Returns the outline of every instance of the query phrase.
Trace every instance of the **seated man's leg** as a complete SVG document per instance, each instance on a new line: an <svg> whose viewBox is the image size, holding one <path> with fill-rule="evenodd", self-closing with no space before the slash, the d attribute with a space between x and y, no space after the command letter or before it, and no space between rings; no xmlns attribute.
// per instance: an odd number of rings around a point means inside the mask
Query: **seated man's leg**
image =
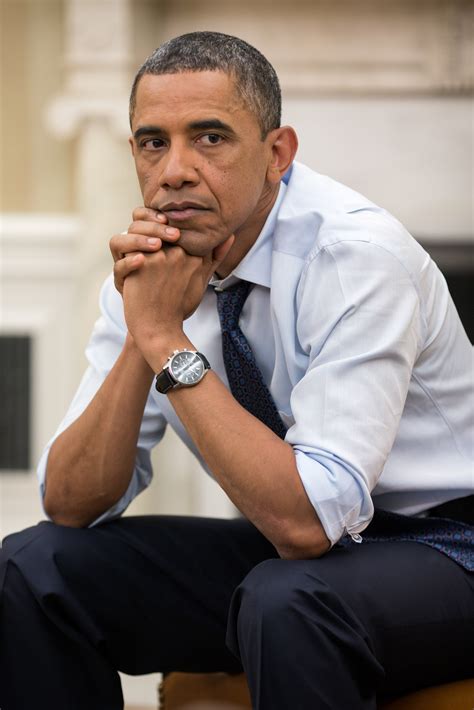
<svg viewBox="0 0 474 710"><path fill-rule="evenodd" d="M171 670L194 671L238 671L241 665L225 647L226 620L232 592L252 567L263 559L276 555L274 549L253 526L242 520L225 521L205 519L157 516L120 519L91 529L72 529L47 522L6 538L0 553L0 706L3 710L42 709L95 710L118 710L124 705L117 669L132 674Z"/></svg>
<svg viewBox="0 0 474 710"><path fill-rule="evenodd" d="M240 659L247 675L255 710L286 710L290 708L376 710L376 699L398 695L420 688L471 676L474 653L474 576L442 553L426 545L415 542L365 543L334 549L320 559L300 561L268 560L252 570L237 590L232 600L228 632L228 645Z"/></svg>

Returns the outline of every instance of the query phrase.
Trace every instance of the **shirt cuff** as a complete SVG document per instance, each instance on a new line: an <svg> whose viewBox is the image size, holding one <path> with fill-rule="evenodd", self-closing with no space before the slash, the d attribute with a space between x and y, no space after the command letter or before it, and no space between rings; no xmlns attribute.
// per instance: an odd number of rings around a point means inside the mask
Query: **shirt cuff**
<svg viewBox="0 0 474 710"><path fill-rule="evenodd" d="M357 472L348 470L340 461L304 451L294 447L297 469L308 497L318 516L332 547L346 534L356 535L365 529L372 519L374 511L373 503L370 492Z"/></svg>

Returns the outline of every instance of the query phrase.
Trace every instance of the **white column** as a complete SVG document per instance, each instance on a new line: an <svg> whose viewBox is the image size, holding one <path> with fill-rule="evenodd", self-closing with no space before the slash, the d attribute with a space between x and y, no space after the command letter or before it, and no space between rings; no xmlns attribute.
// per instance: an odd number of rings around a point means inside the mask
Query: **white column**
<svg viewBox="0 0 474 710"><path fill-rule="evenodd" d="M97 313L97 294L103 280L112 267L107 243L112 234L123 230L129 225L131 209L140 201L128 148L128 99L131 70L131 16L129 0L66 0L65 53L66 76L64 90L48 107L47 120L51 131L59 138L75 141L75 173L74 178L75 206L81 217L83 232L80 238L78 260L80 301L78 305L77 351L82 351ZM74 364L78 374L83 368L83 358L79 357Z"/></svg>

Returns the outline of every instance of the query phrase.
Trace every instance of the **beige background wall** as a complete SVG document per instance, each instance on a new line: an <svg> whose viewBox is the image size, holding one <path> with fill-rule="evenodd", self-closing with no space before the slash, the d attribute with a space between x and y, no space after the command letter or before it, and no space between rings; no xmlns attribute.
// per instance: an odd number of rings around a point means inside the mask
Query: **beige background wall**
<svg viewBox="0 0 474 710"><path fill-rule="evenodd" d="M30 333L34 339L33 388L33 447L35 460L67 407L84 367L83 349L97 313L97 292L111 265L107 244L111 235L128 227L131 211L140 201L127 144L127 98L134 71L157 44L176 34L197 29L214 29L237 34L259 47L274 64L282 80L285 122L294 124L300 136L299 160L354 187L395 213L420 241L468 241L472 235L473 4L467 0L341 0L245 1L201 0L1 0L1 136L0 333ZM198 514L231 515L233 509L214 484L205 477L171 434L153 457L159 474L150 490L133 503L130 512L192 512ZM0 473L0 536L36 522L41 516L33 470L25 473ZM125 680L127 698L136 702L153 700L152 679Z"/></svg>

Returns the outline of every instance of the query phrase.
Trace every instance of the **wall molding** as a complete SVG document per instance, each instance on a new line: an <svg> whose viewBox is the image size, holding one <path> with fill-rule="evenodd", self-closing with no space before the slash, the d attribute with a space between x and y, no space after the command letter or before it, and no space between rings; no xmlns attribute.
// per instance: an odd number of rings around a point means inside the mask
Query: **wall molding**
<svg viewBox="0 0 474 710"><path fill-rule="evenodd" d="M0 234L0 249L2 256L0 264L0 274L3 285L9 282L19 283L23 280L48 281L55 279L62 281L76 276L78 272L77 260L75 254L81 231L81 221L78 216L65 214L39 214L5 213L0 215L1 227Z"/></svg>
<svg viewBox="0 0 474 710"><path fill-rule="evenodd" d="M119 137L127 136L129 132L127 114L133 58L132 52L133 0L64 0L65 12L64 40L65 48L64 60L65 68L65 79L63 91L52 99L45 112L46 124L52 134L60 139L69 139L79 134L85 121L95 120L109 123L113 133Z"/></svg>
<svg viewBox="0 0 474 710"><path fill-rule="evenodd" d="M172 4L164 3L160 9L163 40L186 31L190 28L223 30L224 22L232 32L258 47L276 66L285 95L408 95L471 94L474 89L473 41L474 37L474 5L468 0L356 0L340 0L336 3L326 0L301 0L289 4L284 0L262 0L258 3L243 0L236 5L224 6L217 0L202 0L198 5L192 0L174 0Z"/></svg>
<svg viewBox="0 0 474 710"><path fill-rule="evenodd" d="M45 122L51 134L61 140L71 139L79 135L86 121L98 121L109 125L114 135L119 138L127 138L130 134L130 127L128 121L128 105L129 97L126 93L111 97L81 96L68 90L63 94L54 98L47 107L45 113Z"/></svg>

